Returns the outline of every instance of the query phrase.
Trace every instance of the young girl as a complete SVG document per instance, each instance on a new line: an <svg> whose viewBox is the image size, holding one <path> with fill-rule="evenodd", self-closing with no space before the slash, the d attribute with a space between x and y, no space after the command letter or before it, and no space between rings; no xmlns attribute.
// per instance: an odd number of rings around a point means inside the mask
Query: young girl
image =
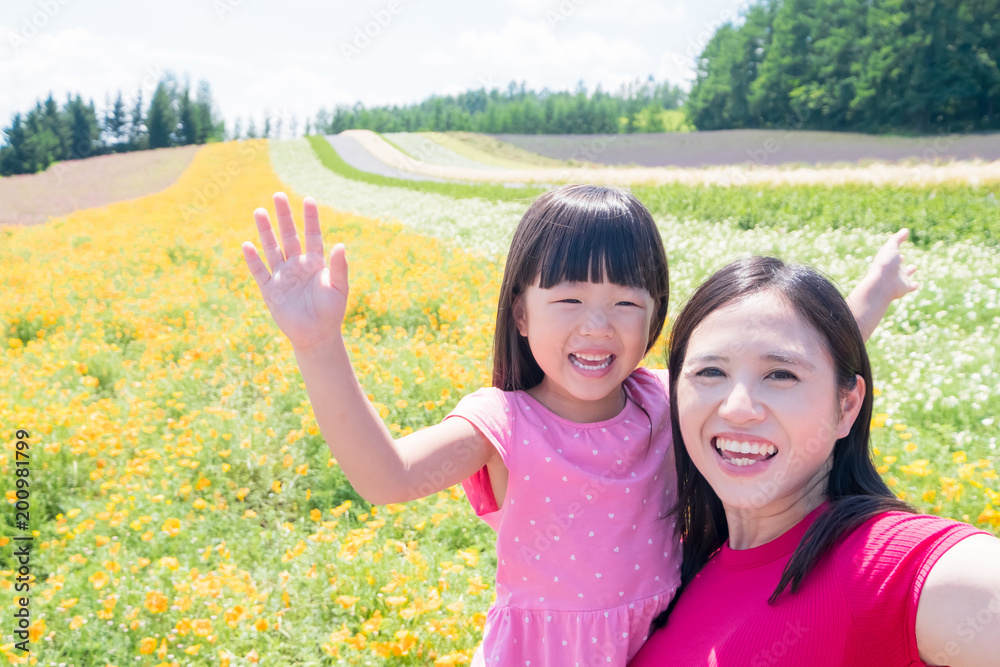
<svg viewBox="0 0 1000 667"><path fill-rule="evenodd" d="M279 246L265 209L254 212L270 274L250 241L243 244L246 261L277 324L291 340L321 432L354 488L373 505L407 501L462 483L477 513L497 531L497 589L474 665L625 665L646 639L652 620L669 604L679 581L680 550L663 522L676 497L666 372L637 367L663 329L668 303L667 261L659 233L646 207L623 189L568 185L538 197L516 228L504 270L495 333L493 387L466 396L443 422L394 441L353 374L341 331L349 290L344 245L334 245L326 269L315 201L305 199L305 255L285 195L274 195L284 251ZM862 325L870 333L892 299L907 291L906 271L898 271L898 245L905 233L891 239L854 295Z"/></svg>

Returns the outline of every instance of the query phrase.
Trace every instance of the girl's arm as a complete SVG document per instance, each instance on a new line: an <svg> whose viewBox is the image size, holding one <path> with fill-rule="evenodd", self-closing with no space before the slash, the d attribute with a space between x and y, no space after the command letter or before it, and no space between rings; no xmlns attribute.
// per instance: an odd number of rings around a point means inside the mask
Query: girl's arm
<svg viewBox="0 0 1000 667"><path fill-rule="evenodd" d="M867 341L884 316L891 302L916 289L919 285L910 279L917 268L913 265L903 267L900 246L908 235L908 230L904 228L895 233L877 253L868 272L846 299L858 323L863 338Z"/></svg>
<svg viewBox="0 0 1000 667"><path fill-rule="evenodd" d="M986 535L973 535L960 541L943 554L930 571L921 591L916 615L916 638L921 659L929 665L949 665L953 667L983 667L1000 664L1000 539Z"/></svg>
<svg viewBox="0 0 1000 667"><path fill-rule="evenodd" d="M334 245L326 265L316 203L312 198L305 198L305 250L304 254L285 193L275 193L274 200L284 251L278 244L266 210L256 209L255 218L270 273L250 241L242 244L246 262L276 323L291 341L320 430L332 453L357 492L374 505L401 502L432 494L465 479L499 455L491 443L466 420L455 418L394 441L364 392L353 371L341 330L348 296L348 273L344 245Z"/></svg>

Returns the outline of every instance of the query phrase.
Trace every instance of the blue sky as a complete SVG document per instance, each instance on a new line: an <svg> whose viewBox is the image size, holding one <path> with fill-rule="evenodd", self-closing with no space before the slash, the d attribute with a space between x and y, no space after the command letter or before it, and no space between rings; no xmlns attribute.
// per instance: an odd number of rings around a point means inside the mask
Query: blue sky
<svg viewBox="0 0 1000 667"><path fill-rule="evenodd" d="M230 124L236 116L261 118L266 108L275 116L306 118L320 109L359 101L367 105L415 102L430 96L523 81L530 87L569 90L582 79L590 90L599 83L607 90L648 75L688 86L693 74L694 59L718 24L738 17L747 0L498 0L476 3L453 0L367 0L322 2L318 0L176 0L172 2L126 2L122 0L4 0L0 9L0 123L7 127L12 113L25 110L52 91L61 104L68 92L79 93L103 107L105 93L121 89L128 99L142 88L147 103L163 71L210 82L217 105Z"/></svg>

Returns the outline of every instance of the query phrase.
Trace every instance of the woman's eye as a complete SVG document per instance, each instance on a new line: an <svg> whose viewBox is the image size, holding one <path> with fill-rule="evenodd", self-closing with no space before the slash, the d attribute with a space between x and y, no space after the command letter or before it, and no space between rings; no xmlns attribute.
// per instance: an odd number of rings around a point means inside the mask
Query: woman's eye
<svg viewBox="0 0 1000 667"><path fill-rule="evenodd" d="M708 378L723 377L724 373L720 369L713 367L702 369L696 372L695 376Z"/></svg>
<svg viewBox="0 0 1000 667"><path fill-rule="evenodd" d="M775 370L777 371L772 371L769 375L772 379L781 380L796 380L799 378L789 371L785 370Z"/></svg>

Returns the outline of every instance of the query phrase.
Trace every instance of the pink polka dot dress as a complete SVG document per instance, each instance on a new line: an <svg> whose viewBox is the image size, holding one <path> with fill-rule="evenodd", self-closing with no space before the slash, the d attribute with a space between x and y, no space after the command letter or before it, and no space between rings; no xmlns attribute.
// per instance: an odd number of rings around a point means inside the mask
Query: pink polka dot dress
<svg viewBox="0 0 1000 667"><path fill-rule="evenodd" d="M668 512L677 497L665 371L638 369L623 383L629 399L619 416L596 423L576 423L559 417L523 391L504 392L494 388L482 389L462 399L448 418L464 417L492 441L510 472L504 504L498 508L485 467L462 484L477 514L497 531L496 600L488 612L482 646L472 664L554 666L625 665L646 640L651 622L669 603L679 582L680 551Z"/></svg>

